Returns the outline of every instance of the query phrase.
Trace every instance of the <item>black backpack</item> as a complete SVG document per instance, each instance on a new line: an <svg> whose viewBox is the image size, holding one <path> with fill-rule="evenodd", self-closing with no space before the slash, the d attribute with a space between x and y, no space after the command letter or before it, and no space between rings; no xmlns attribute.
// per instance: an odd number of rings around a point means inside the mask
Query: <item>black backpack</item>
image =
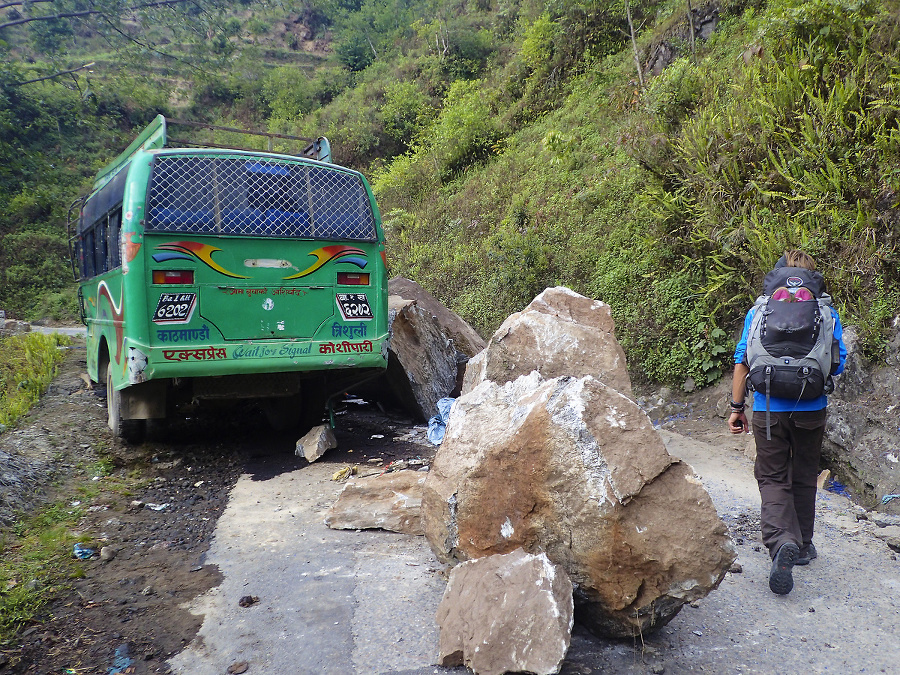
<svg viewBox="0 0 900 675"><path fill-rule="evenodd" d="M750 388L766 395L767 433L770 425L769 400L771 396L799 401L815 399L833 390L832 374L839 364L839 345L834 336L834 321L831 298L825 291L824 279L819 272L795 267L779 267L768 273L764 280L763 293L754 304L755 311L748 333L745 361L750 371L748 378Z"/></svg>

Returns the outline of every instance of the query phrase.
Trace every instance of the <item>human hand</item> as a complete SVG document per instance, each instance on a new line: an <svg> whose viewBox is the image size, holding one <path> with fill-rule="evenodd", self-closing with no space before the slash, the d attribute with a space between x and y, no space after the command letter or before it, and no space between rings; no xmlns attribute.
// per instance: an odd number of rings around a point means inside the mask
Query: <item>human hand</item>
<svg viewBox="0 0 900 675"><path fill-rule="evenodd" d="M743 411L732 411L728 421L729 430L733 434L739 434L744 432L746 430L749 434L749 426L747 418Z"/></svg>

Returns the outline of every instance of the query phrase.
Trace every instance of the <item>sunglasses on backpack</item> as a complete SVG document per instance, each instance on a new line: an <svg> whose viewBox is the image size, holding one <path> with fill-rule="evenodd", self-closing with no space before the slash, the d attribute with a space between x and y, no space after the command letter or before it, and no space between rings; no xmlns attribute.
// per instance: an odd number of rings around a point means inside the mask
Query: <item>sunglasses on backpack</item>
<svg viewBox="0 0 900 675"><path fill-rule="evenodd" d="M810 301L815 299L812 293L806 288L801 286L796 288L780 287L771 296L772 300L778 301L795 302Z"/></svg>

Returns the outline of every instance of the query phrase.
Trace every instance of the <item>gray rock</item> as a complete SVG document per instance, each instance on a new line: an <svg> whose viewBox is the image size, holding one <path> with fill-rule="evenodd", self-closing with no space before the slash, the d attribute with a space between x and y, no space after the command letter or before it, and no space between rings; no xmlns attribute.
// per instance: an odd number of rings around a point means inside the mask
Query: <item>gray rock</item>
<svg viewBox="0 0 900 675"><path fill-rule="evenodd" d="M558 674L570 644L573 621L572 583L562 568L551 563L545 554L532 555L518 549L508 554L489 556L461 564L451 571L448 584L435 617L440 629L439 664L445 667L467 666L477 675L498 675L509 672L525 672L543 675Z"/></svg>
<svg viewBox="0 0 900 675"><path fill-rule="evenodd" d="M320 458L326 451L337 447L337 442L333 431L329 425L320 425L313 428L303 437L296 442L295 454L306 458L308 462L312 462Z"/></svg>
<svg viewBox="0 0 900 675"><path fill-rule="evenodd" d="M391 390L402 406L418 420L425 421L435 414L437 401L450 395L456 387L458 374L457 351L452 341L442 331L430 312L419 306L415 300L409 300L396 296L389 296L389 316L391 327L388 368L385 377Z"/></svg>
<svg viewBox="0 0 900 675"><path fill-rule="evenodd" d="M884 528L880 528L873 531L874 536L884 541L892 550L900 552L900 527L896 526L889 526Z"/></svg>
<svg viewBox="0 0 900 675"><path fill-rule="evenodd" d="M396 277L389 280L389 295L401 297L406 300L414 300L419 308L428 313L440 328L442 333L452 342L456 350L462 353L465 357L470 358L484 349L486 345L484 340L467 322L450 310L418 284L408 279Z"/></svg>
<svg viewBox="0 0 900 675"><path fill-rule="evenodd" d="M426 474L409 469L374 477L354 480L347 483L334 505L329 510L324 522L330 529L382 529L401 533L419 535L423 534L421 511L422 487L426 479Z"/></svg>

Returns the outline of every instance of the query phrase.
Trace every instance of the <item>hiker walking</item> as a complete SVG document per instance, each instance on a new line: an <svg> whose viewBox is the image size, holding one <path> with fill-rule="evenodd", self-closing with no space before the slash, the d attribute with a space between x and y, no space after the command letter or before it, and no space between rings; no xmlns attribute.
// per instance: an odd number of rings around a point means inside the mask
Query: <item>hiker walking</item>
<svg viewBox="0 0 900 675"><path fill-rule="evenodd" d="M825 291L824 280L811 257L798 250L788 250L764 279L764 293L746 315L742 335L736 349L729 430L736 435L749 428L744 406L747 388L754 390L752 424L757 452L754 472L760 489L762 538L773 560L769 578L770 590L782 596L793 589L792 569L796 565L805 565L817 557L813 539L817 479L826 419L827 394L833 390L832 376L842 372L846 356L839 317Z"/></svg>

